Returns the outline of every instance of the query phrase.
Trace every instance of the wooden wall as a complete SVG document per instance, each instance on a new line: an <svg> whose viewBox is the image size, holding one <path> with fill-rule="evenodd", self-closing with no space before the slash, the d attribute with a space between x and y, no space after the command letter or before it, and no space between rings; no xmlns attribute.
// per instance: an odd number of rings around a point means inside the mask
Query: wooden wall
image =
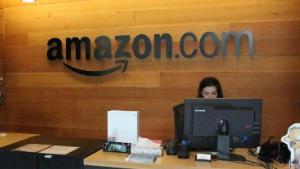
<svg viewBox="0 0 300 169"><path fill-rule="evenodd" d="M18 131L60 136L87 137L106 137L106 112L111 109L134 110L139 110L141 114L140 125L141 135L145 137L168 139L174 136L172 107L187 98L196 96L199 81L205 76L215 76L221 81L225 96L229 98L250 97L264 99L263 114L263 137L274 136L281 137L286 131L288 126L300 120L300 0L219 0L215 1L207 0L191 0L187 1L171 0L154 0L150 1L138 0L130 0L126 1L118 0L107 1L101 0L39 0L34 4L28 4L22 3L18 0L4 1L3 11L4 35L6 89L5 110L0 113L1 128L10 131ZM147 34L153 40L154 33L169 33L173 36L175 48L178 52L178 41L182 34L189 31L195 33L199 39L204 32L211 31L218 33L229 31L240 31L248 29L254 33L255 43L255 58L249 58L246 54L245 44L243 48L243 57L235 58L231 49L227 58L217 57L213 59L206 59L199 54L193 59L154 59L153 52L148 59L141 61L132 57L129 62L128 69L124 74L118 73L101 77L85 77L76 74L65 68L61 61L51 62L47 60L47 42L50 38L58 37L63 40L67 37L76 37L88 36L93 42L96 37L102 35L110 36L113 41L115 35L129 34L133 37L140 33ZM91 62L92 68L108 65ZM117 47L115 41L113 47Z"/></svg>
<svg viewBox="0 0 300 169"><path fill-rule="evenodd" d="M4 24L3 19L4 21L3 14L3 0L0 0L0 76L3 76L3 67L4 63L3 65L4 59L4 45L3 40L4 42L4 35L3 37L4 31Z"/></svg>
<svg viewBox="0 0 300 169"><path fill-rule="evenodd" d="M4 73L4 41L4 24L3 19L4 21L3 14L3 0L0 0L0 80L3 79ZM4 89L4 83L0 81L0 114L4 113L5 109L4 105L2 105ZM3 119L1 118L1 114L0 116L0 124L1 124Z"/></svg>

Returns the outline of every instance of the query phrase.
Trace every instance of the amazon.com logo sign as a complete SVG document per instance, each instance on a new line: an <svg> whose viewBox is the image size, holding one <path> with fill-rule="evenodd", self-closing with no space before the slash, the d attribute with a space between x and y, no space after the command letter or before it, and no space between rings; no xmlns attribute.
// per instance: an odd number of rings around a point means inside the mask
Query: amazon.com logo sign
<svg viewBox="0 0 300 169"><path fill-rule="evenodd" d="M76 49L74 54L76 60L82 60L82 54L85 54L85 60L91 60L91 40L87 37L82 37L80 40L78 37L66 38L66 48L65 59L64 59L62 41L58 38L51 38L48 42L47 58L51 61L57 60L66 60L63 64L71 70L77 73L88 76L101 76L112 73L119 70L126 71L129 59L133 56L140 60L144 60L150 57L151 52L154 52L154 56L157 60L163 57L170 59L183 57L187 59L191 59L198 55L201 55L206 58L212 59L218 55L221 50L223 58L227 56L227 45L230 38L234 38L235 52L235 56L238 57L241 55L241 41L243 37L247 37L248 47L248 54L251 58L254 54L254 41L252 31L244 31L240 32L223 32L221 41L215 32L206 32L198 39L195 34L191 32L187 32L182 35L179 41L179 53L173 54L173 41L172 36L168 33L158 34L154 34L153 43L148 36L144 34L140 34L134 37L132 43L128 43L133 39L130 35L123 35L115 36L114 40L118 43L115 51L112 51L112 40L107 36L97 36L94 42L95 46L93 52L93 56L98 62L103 62L114 58L115 62L114 66L110 68L102 70L86 70L82 68L73 66L68 63L72 58L72 47ZM214 49L208 52L205 47L207 40L211 40L214 44ZM187 50L187 41L199 44L195 48ZM128 51L128 44L132 44L131 48L133 52ZM162 52L164 49L165 56L162 56ZM84 49L84 51L80 50Z"/></svg>

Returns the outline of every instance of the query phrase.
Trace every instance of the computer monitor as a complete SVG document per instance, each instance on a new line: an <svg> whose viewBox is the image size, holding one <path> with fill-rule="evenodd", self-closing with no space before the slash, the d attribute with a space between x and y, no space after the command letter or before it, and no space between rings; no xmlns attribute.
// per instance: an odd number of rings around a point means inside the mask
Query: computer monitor
<svg viewBox="0 0 300 169"><path fill-rule="evenodd" d="M230 139L230 147L235 148L253 148L260 145L261 127L262 99L225 99L221 98L215 99L205 99L195 98L193 99L185 99L184 104L184 116L184 120L177 120L175 116L175 121L185 123L183 124L175 124L175 126L183 126L183 129L174 129L178 132L183 131L183 133L176 133L176 136L182 137L176 139L182 139L189 140L191 149L196 150L217 150L218 138L220 127L220 123L226 121L228 134Z"/></svg>

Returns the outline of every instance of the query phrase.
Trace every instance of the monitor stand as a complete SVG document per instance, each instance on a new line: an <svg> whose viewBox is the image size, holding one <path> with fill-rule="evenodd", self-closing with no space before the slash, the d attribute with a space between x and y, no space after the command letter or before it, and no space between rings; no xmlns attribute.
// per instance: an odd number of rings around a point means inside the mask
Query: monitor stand
<svg viewBox="0 0 300 169"><path fill-rule="evenodd" d="M217 148L217 157L222 160L231 161L239 161L243 162L246 161L246 158L241 155L237 155L237 154L230 153L230 136L228 135L218 135Z"/></svg>

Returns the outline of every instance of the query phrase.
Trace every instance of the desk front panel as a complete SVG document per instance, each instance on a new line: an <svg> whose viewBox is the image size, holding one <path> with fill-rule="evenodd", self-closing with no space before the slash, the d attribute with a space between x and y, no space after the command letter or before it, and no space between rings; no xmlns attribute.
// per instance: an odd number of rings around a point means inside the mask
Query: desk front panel
<svg viewBox="0 0 300 169"><path fill-rule="evenodd" d="M220 161L206 162L197 162L193 159L196 153L191 153L190 159L179 159L175 156L164 155L160 157L152 164L148 164L130 163L125 161L125 159L129 154L115 153L99 151L84 159L85 169L100 169L105 168L109 169L114 168L120 168L143 169L171 169L169 168L176 169L194 169L198 168L205 169L254 169L263 168L260 166L253 166L224 161L218 160ZM257 159L247 154L248 149L239 149L235 150L235 154L240 154L244 156L249 160L253 161L257 161ZM287 169L288 165L283 166L275 166L279 169Z"/></svg>

